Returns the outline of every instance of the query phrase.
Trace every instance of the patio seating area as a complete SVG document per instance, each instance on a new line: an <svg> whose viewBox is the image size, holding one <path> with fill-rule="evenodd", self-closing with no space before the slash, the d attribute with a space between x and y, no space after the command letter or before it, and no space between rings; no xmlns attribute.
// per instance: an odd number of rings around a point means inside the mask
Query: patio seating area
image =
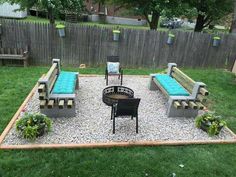
<svg viewBox="0 0 236 177"><path fill-rule="evenodd" d="M78 88L78 77L79 73L75 72L71 72L61 71L60 65L61 67L60 59L53 59L52 61L52 65L46 75L39 79L38 84L38 89L40 104L40 112L50 117L76 116L75 115L75 103L76 91Z"/></svg>
<svg viewBox="0 0 236 177"><path fill-rule="evenodd" d="M209 94L206 88L206 84L201 82L196 82L184 73L178 68L176 63L168 63L168 69L167 74L150 74L149 89L154 90L159 89L168 99L168 109L167 113L169 117L197 117L199 110L203 110L205 106L201 103L206 103L206 98Z"/></svg>
<svg viewBox="0 0 236 177"><path fill-rule="evenodd" d="M80 85L78 97L75 98L76 113L76 117L58 118L53 118L53 127L51 132L43 136L36 139L35 144L66 144L75 143L79 144L84 143L120 142L133 141L140 141L144 140L149 141L192 140L229 140L234 138L227 129L224 128L218 136L209 137L208 134L195 127L194 118L172 117L168 117L166 113L167 109L167 103L163 94L159 91L149 91L148 86L149 77L137 76L126 76L123 83L134 91L134 96L141 99L139 107L139 130L138 135L135 131L136 124L134 119L126 118L117 119L115 123L116 132L114 135L112 132L111 108L103 103L102 98L102 92L104 88L104 76L98 76L96 77L80 77ZM3 142L4 145L29 144L32 142L22 139L16 131L15 126L14 125ZM38 93L36 92L25 108L25 112L20 113L22 115L26 112L39 112L39 106ZM119 85L119 80L115 78L110 80L110 84L115 85Z"/></svg>

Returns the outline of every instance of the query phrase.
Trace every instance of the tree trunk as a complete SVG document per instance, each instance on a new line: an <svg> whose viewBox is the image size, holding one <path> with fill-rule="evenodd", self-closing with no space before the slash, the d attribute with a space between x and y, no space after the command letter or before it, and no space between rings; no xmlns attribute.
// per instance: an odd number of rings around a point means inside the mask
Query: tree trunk
<svg viewBox="0 0 236 177"><path fill-rule="evenodd" d="M159 20L160 16L159 12L153 12L152 17L150 24L150 29L153 30L157 30Z"/></svg>
<svg viewBox="0 0 236 177"><path fill-rule="evenodd" d="M235 0L234 5L234 10L233 19L231 25L230 32L232 33L236 33L236 0Z"/></svg>
<svg viewBox="0 0 236 177"><path fill-rule="evenodd" d="M53 10L50 8L49 10L48 8L48 13L50 24L54 24L55 23L55 19L53 14Z"/></svg>
<svg viewBox="0 0 236 177"><path fill-rule="evenodd" d="M206 17L204 15L198 14L197 20L194 31L197 32L201 32L203 30L205 21L204 18Z"/></svg>

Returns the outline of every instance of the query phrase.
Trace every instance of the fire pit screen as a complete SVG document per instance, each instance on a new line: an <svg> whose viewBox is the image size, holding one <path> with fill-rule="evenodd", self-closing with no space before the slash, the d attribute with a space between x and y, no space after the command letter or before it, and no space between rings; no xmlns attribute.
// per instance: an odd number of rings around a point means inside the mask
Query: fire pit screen
<svg viewBox="0 0 236 177"><path fill-rule="evenodd" d="M134 97L134 93L133 90L127 87L121 86L112 86L108 87L103 90L103 94L102 98L104 103L109 106L111 106L119 101L117 100L119 99L123 99L132 98Z"/></svg>

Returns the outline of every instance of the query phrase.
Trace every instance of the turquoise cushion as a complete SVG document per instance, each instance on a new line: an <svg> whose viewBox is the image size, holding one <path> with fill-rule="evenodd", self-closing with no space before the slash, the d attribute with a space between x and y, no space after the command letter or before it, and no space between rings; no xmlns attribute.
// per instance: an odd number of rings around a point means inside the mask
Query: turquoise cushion
<svg viewBox="0 0 236 177"><path fill-rule="evenodd" d="M177 81L168 75L164 74L157 74L155 77L155 78L160 84L167 92L170 96L188 96L190 95Z"/></svg>
<svg viewBox="0 0 236 177"><path fill-rule="evenodd" d="M76 73L72 72L69 72L61 71L57 79L53 89L52 92L54 94L73 94L75 92L76 80Z"/></svg>

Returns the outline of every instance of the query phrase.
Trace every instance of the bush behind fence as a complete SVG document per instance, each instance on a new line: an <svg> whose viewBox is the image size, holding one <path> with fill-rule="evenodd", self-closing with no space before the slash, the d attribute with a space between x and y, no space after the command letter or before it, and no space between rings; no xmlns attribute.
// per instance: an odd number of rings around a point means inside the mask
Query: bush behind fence
<svg viewBox="0 0 236 177"><path fill-rule="evenodd" d="M118 42L113 40L112 29L74 24L66 24L66 37L60 38L56 29L49 24L39 23L32 23L13 20L1 20L0 22L2 25L1 43L2 47L23 47L28 46L30 51L30 64L35 65L46 65L50 64L52 58L60 58L63 64L77 66L83 63L92 66L103 65L106 61L106 56L113 55L119 55L122 65L128 67L166 67L168 62L176 62L179 66L186 67L215 67L219 68L226 67L231 68L236 57L236 35L228 34L220 34L221 42L219 47L212 47L213 35L201 33L174 31L175 37L173 45L167 45L168 32L162 31L141 30L131 29L121 29L120 38Z"/></svg>

